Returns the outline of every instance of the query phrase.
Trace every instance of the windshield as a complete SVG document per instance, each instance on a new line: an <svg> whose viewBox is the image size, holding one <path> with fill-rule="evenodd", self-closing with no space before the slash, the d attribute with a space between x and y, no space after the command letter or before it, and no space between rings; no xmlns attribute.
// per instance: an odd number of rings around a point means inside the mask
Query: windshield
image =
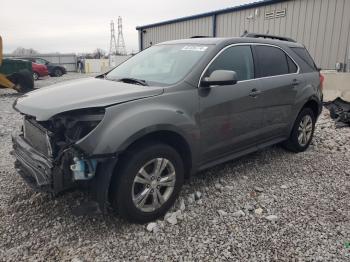
<svg viewBox="0 0 350 262"><path fill-rule="evenodd" d="M106 79L117 80L129 78L141 80L146 82L150 85L171 85L183 79L190 71L193 67L207 51L209 46L201 45L177 44L175 45L161 45L153 46L137 54L114 69L106 75Z"/></svg>

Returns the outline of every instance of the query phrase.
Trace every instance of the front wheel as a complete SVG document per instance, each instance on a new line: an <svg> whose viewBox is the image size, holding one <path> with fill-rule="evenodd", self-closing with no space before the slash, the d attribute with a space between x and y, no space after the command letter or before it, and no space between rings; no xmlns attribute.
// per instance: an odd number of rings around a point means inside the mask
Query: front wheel
<svg viewBox="0 0 350 262"><path fill-rule="evenodd" d="M61 69L57 68L54 70L54 76L59 77L63 75L63 73Z"/></svg>
<svg viewBox="0 0 350 262"><path fill-rule="evenodd" d="M147 143L128 152L120 159L121 167L116 170L115 178L111 184L112 194L111 199L112 205L122 217L131 222L144 223L154 220L164 215L167 211L174 203L182 187L184 176L184 171L183 162L180 156L175 149L165 144Z"/></svg>
<svg viewBox="0 0 350 262"><path fill-rule="evenodd" d="M309 146L312 140L314 132L316 119L313 111L309 108L304 108L299 114L295 122L290 136L288 140L283 143L284 147L289 150L295 152L302 152L306 150Z"/></svg>

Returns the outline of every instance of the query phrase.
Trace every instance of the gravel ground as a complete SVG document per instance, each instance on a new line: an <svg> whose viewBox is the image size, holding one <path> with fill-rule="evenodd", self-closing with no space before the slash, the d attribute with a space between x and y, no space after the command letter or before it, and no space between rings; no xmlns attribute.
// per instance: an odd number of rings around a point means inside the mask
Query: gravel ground
<svg viewBox="0 0 350 262"><path fill-rule="evenodd" d="M0 260L7 261L33 260L44 261L52 260L75 261L105 261L109 260L166 261L235 261L350 261L350 253L350 201L350 128L336 129L325 109L318 122L313 143L306 152L297 154L290 153L277 146L266 149L216 167L195 176L183 189L179 201L165 219L146 225L136 225L127 223L112 215L76 217L70 211L85 199L82 192L72 192L54 199L45 194L35 193L29 189L17 174L13 166L14 158L10 155L11 147L10 133L19 126L22 118L11 108L16 96L8 91L2 91L0 98L0 143L1 147L0 168ZM36 85L44 86L56 81L77 78L78 74L70 74L60 79L52 79L40 80Z"/></svg>

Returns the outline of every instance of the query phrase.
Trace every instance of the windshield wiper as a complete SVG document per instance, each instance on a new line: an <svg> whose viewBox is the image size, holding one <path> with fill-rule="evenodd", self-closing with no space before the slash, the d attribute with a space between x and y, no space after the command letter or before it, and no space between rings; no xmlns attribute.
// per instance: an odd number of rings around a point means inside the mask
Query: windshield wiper
<svg viewBox="0 0 350 262"><path fill-rule="evenodd" d="M135 83L133 84L138 84L144 86L148 86L147 82L145 80L133 78L123 78L115 80L116 81L118 81L132 84Z"/></svg>

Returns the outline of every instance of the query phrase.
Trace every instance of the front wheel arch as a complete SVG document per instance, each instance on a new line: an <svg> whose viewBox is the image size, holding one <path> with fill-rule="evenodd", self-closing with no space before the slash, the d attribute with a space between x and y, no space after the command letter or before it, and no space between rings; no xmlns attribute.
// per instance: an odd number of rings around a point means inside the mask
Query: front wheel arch
<svg viewBox="0 0 350 262"><path fill-rule="evenodd" d="M196 151L196 146L190 143L190 140L180 131L171 126L167 125L159 125L150 127L143 129L136 133L130 136L118 149L117 155L121 156L132 149L140 144L145 143L149 141L157 141L162 142L174 148L180 155L183 159L185 167L185 179L189 179L191 175L195 172L196 164L195 166L197 156Z"/></svg>
<svg viewBox="0 0 350 262"><path fill-rule="evenodd" d="M184 178L189 179L194 170L193 157L191 148L189 144L183 136L176 132L168 130L164 130L160 131L155 131L147 133L143 132L143 136L135 135L124 144L123 150L116 154L116 157L107 159L99 163L97 167L96 175L91 182L91 192L93 197L98 203L102 212L106 213L110 202L111 186L114 180L118 179L118 175L117 171L122 162L121 159L129 152L136 148L153 141L154 143L161 142L173 147L179 154L183 161L184 167Z"/></svg>

